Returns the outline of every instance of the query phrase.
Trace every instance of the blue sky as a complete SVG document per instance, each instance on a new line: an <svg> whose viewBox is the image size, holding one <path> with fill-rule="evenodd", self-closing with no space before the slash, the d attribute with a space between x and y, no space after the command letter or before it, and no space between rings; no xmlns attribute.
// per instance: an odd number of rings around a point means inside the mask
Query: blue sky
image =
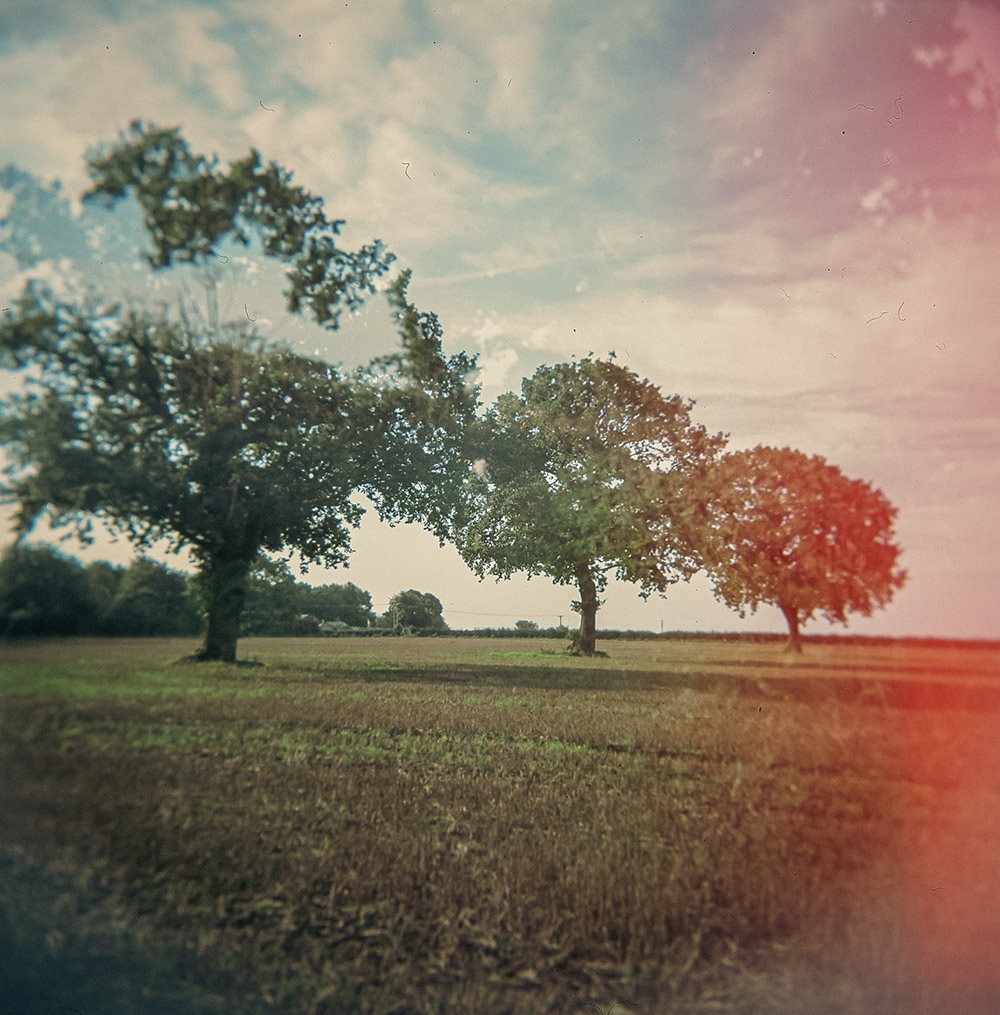
<svg viewBox="0 0 1000 1015"><path fill-rule="evenodd" d="M294 171L296 181L324 196L351 246L381 238L414 273L410 297L442 318L448 347L478 353L486 403L542 364L608 351L665 390L696 399L695 417L739 448L763 442L819 454L882 489L900 509L897 529L911 581L886 612L850 624L859 633L994 637L1000 553L992 533L998 498L1000 318L994 298L1000 212L1000 10L996 3L904 0L802 2L377 2L83 2L61 6L8 1L0 15L0 83L6 99L0 161L62 185L72 203L85 187L83 153L138 118L182 129L194 148L234 160L252 146ZM540 580L478 583L454 554L421 532L365 522L349 570L309 573L310 581L356 581L381 603L410 586L439 595L451 625L569 619L573 592ZM334 336L317 332L283 314L279 283L250 251L220 278L228 309L341 362L379 354L388 340L384 309L374 305ZM51 241L30 273L102 272L114 284L149 297L153 282L132 269L138 234L96 214L53 220L51 211L28 218ZM697 581L643 605L629 586L611 588L598 622L619 627L781 630L777 610L741 622ZM0 258L3 300L17 292L25 273L11 258ZM96 550L103 556L128 554L122 546Z"/></svg>

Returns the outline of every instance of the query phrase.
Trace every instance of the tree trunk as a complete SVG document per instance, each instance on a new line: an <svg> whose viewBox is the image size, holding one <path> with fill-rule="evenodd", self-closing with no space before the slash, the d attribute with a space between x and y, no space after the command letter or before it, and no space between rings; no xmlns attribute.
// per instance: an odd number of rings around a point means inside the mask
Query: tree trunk
<svg viewBox="0 0 1000 1015"><path fill-rule="evenodd" d="M582 564L577 570L577 581L581 597L580 603L574 603L574 609L581 614L580 626L576 642L575 648L580 654L591 656L595 654L596 646L596 615L599 604L595 582L588 566Z"/></svg>
<svg viewBox="0 0 1000 1015"><path fill-rule="evenodd" d="M780 607L784 615L789 626L789 637L786 643L784 651L787 653L793 653L797 654L802 652L802 646L799 628L800 624L798 608L782 605Z"/></svg>
<svg viewBox="0 0 1000 1015"><path fill-rule="evenodd" d="M253 562L238 560L223 562L214 562L204 565L198 580L202 599L207 615L207 625L204 644L196 656L203 661L235 662L240 620L245 600L247 580Z"/></svg>

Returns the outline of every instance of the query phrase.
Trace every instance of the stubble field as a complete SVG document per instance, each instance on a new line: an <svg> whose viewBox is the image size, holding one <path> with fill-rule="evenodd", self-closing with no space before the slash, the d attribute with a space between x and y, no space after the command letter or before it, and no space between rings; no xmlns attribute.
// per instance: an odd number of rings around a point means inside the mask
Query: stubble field
<svg viewBox="0 0 1000 1015"><path fill-rule="evenodd" d="M1000 1011L1000 648L813 644L791 661L774 645L686 641L605 643L609 659L569 659L544 640L344 639L244 640L239 667L185 663L193 642L87 640L0 646L0 1010L19 1013L288 1013L292 1015L459 1013L669 1013L983 1013Z"/></svg>

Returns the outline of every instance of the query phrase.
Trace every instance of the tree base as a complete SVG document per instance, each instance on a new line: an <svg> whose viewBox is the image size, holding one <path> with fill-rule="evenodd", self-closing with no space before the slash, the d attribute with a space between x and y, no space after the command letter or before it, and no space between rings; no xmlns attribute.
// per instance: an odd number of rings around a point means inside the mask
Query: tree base
<svg viewBox="0 0 1000 1015"><path fill-rule="evenodd" d="M226 665L245 668L253 668L262 667L267 664L259 661L247 661L234 659L230 660L210 656L201 651L192 654L181 657L174 662L179 665L185 665L195 663L222 663Z"/></svg>
<svg viewBox="0 0 1000 1015"><path fill-rule="evenodd" d="M576 657L601 658L609 658L608 653L595 649L588 651L576 644L572 644L565 649L566 654Z"/></svg>

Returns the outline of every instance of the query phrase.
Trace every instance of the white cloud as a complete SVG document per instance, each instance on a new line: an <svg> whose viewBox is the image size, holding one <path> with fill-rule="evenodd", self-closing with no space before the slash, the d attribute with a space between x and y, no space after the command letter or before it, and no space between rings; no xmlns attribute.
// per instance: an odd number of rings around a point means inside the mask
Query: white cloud
<svg viewBox="0 0 1000 1015"><path fill-rule="evenodd" d="M510 208L528 201L536 201L550 197L553 193L553 188L506 183L488 183L482 196L485 202L497 204L505 208Z"/></svg>
<svg viewBox="0 0 1000 1015"><path fill-rule="evenodd" d="M966 92L967 101L974 108L991 112L996 124L996 137L1000 140L1000 18L995 10L983 5L965 1L959 4L956 26L966 34L964 40L956 47L950 69L953 74L968 75L971 82Z"/></svg>
<svg viewBox="0 0 1000 1015"><path fill-rule="evenodd" d="M473 111L482 102L477 93L479 83L476 78L481 72L470 57L453 46L443 44L430 46L408 58L394 60L389 66L381 112L402 120L411 127L431 128L454 137L464 137L479 127Z"/></svg>
<svg viewBox="0 0 1000 1015"><path fill-rule="evenodd" d="M166 24L153 21L148 28L156 33L156 48L167 49L162 58L174 62L180 81L188 86L205 84L226 114L237 113L246 108L251 101L232 46L218 40L217 33L226 26L222 13L202 8L186 7L173 9L165 13Z"/></svg>
<svg viewBox="0 0 1000 1015"><path fill-rule="evenodd" d="M376 54L402 18L405 0L381 0L376 6L354 3L333 5L323 0L285 0L279 5L267 0L240 0L232 5L232 17L255 28L255 43L265 56L269 77L277 83L285 78L295 81L324 98L349 98L347 116L364 107L364 95L370 89L377 89L385 70L377 61Z"/></svg>
<svg viewBox="0 0 1000 1015"><path fill-rule="evenodd" d="M68 193L75 198L87 185L83 162L84 152L99 140L111 140L135 117L172 126L182 122L192 143L207 142L209 151L234 136L234 129L222 119L237 113L250 102L233 48L213 37L222 24L220 13L194 8L154 10L148 8L125 23L92 19L74 28L73 40L54 38L12 52L0 60L0 89L19 98L5 116L4 154L45 177L58 177L66 183Z"/></svg>
<svg viewBox="0 0 1000 1015"><path fill-rule="evenodd" d="M720 10L723 17L732 22L730 31L709 35L702 50L692 56L692 65L701 67L705 84L712 97L704 106L707 121L712 124L744 124L749 132L759 123L770 119L776 106L802 98L803 82L797 79L803 68L821 66L825 61L830 39L841 35L840 30L849 9L839 4L806 4L762 8L752 27L759 28L762 21L766 24L767 44L752 46L747 37L748 15L740 7L723 5ZM740 47L723 49L722 45L732 46L734 39Z"/></svg>
<svg viewBox="0 0 1000 1015"><path fill-rule="evenodd" d="M517 135L525 132L532 137L538 129L541 113L538 103L541 91L539 81L542 63L540 26L529 18L513 32L493 37L486 45L486 55L489 62L489 79L483 86L490 92L486 109L488 122L493 128Z"/></svg>
<svg viewBox="0 0 1000 1015"><path fill-rule="evenodd" d="M525 341L526 347L530 349L543 349L550 348L555 326L551 323L537 327L529 333Z"/></svg>
<svg viewBox="0 0 1000 1015"><path fill-rule="evenodd" d="M508 346L504 348L495 348L480 357L478 380L484 392L490 392L508 389L511 385L511 371L519 361L519 355L516 349Z"/></svg>
<svg viewBox="0 0 1000 1015"><path fill-rule="evenodd" d="M480 347L483 348L493 339L498 337L503 334L503 328L491 317L484 316L479 324L469 330L469 334L476 339Z"/></svg>
<svg viewBox="0 0 1000 1015"><path fill-rule="evenodd" d="M360 179L338 196L337 209L356 227L361 226L386 239L393 248L402 252L419 251L459 236L475 234L479 213L470 196L482 188L481 179L461 161L434 147L402 122L388 120L373 130L367 152L367 161Z"/></svg>
<svg viewBox="0 0 1000 1015"><path fill-rule="evenodd" d="M881 183L863 196L860 201L861 207L870 212L885 212L890 213L894 210L894 206L888 199L888 195L898 190L899 182L896 177L890 176L884 178Z"/></svg>
<svg viewBox="0 0 1000 1015"><path fill-rule="evenodd" d="M913 56L914 60L926 67L931 69L947 60L949 55L947 51L938 45L930 48L919 47L913 50Z"/></svg>

